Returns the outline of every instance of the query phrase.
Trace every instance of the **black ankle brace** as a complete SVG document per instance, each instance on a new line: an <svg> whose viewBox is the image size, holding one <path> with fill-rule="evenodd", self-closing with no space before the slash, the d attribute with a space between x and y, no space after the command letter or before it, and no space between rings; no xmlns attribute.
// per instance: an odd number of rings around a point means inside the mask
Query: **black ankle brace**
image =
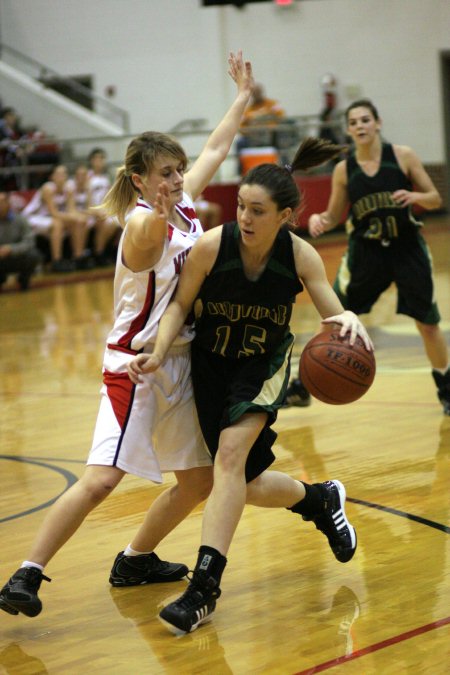
<svg viewBox="0 0 450 675"><path fill-rule="evenodd" d="M287 509L303 516L308 519L323 512L324 508L324 499L323 490L321 484L315 484L311 485L301 481L305 488L305 498Z"/></svg>
<svg viewBox="0 0 450 675"><path fill-rule="evenodd" d="M202 545L199 549L198 557L194 572L195 573L199 572L214 578L218 585L220 585L221 578L227 562L227 558L214 548L208 546Z"/></svg>

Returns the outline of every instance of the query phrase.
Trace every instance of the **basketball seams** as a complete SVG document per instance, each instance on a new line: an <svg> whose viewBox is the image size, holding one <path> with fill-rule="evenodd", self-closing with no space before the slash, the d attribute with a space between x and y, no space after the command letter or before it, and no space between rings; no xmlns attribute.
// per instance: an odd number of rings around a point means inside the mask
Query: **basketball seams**
<svg viewBox="0 0 450 675"><path fill-rule="evenodd" d="M320 401L330 404L335 404L340 405L344 403L333 398L328 394L327 394L318 386L316 382L313 383L308 374L307 366L307 362L304 362L301 366L300 375L303 383L310 392L314 391L314 392L318 391L321 395ZM314 393L313 395L318 398Z"/></svg>

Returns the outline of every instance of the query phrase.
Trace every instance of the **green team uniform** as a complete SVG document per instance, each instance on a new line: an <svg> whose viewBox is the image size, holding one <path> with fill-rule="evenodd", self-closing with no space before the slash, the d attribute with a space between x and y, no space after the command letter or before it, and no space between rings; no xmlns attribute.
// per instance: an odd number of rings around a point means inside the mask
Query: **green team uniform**
<svg viewBox="0 0 450 675"><path fill-rule="evenodd" d="M350 204L349 225L350 232L348 248L342 259L333 287L345 308L359 314L368 313L380 295L394 282L397 287L397 313L404 314L426 324L437 324L441 318L434 297L431 254L420 231L422 224L414 218L410 207L403 207L394 202L392 195L398 189L412 190L412 184L397 162L392 145L384 143L379 171L373 176L366 175L358 164L354 152L347 161L347 179Z"/></svg>
<svg viewBox="0 0 450 675"><path fill-rule="evenodd" d="M220 432L237 421L245 413L267 412L269 420L251 450L246 465L246 480L250 481L264 471L275 460L271 448L277 434L270 428L283 401L289 378L290 355L294 339L289 324L295 297L303 288L296 271L291 235L287 229L280 229L265 269L257 280L249 280L245 275L239 249L239 227L234 221L223 226L218 256L210 273L203 283L195 303L195 338L192 344L192 379L200 424L207 445L213 457L217 451Z"/></svg>

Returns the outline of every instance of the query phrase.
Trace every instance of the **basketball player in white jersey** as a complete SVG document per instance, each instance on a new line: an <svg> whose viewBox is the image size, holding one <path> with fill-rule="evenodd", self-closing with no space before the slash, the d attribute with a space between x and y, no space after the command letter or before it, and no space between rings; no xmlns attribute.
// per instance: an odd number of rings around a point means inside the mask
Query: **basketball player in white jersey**
<svg viewBox="0 0 450 675"><path fill-rule="evenodd" d="M88 246L93 248L93 257L89 250L86 260L86 269L95 266L93 265L104 266L108 264L112 264L112 260L106 260L105 251L106 245L118 227L118 223L98 209L92 207L100 205L94 201L94 193L89 175L88 167L84 164L79 164L76 168L73 178L68 181L69 185L73 190L75 207L79 215L84 218L88 234ZM107 191L102 193L104 197ZM97 199L99 195L97 191L96 195Z"/></svg>
<svg viewBox="0 0 450 675"><path fill-rule="evenodd" d="M202 232L192 201L200 195L228 154L254 85L251 66L239 52L229 56L229 73L237 86L237 96L190 170L185 173L188 158L177 141L164 134L149 132L136 137L128 147L124 166L120 168L103 207L111 215L115 214L124 228L118 250L114 290L115 322L107 340L104 360L102 398L88 464L81 479L59 498L51 508L38 533L27 559L0 591L0 608L9 613L36 616L43 607L37 594L44 576L44 566L79 527L89 512L109 495L127 472L161 483L163 472L174 471L177 483L158 496L152 504L139 531L125 551L118 554L111 572L110 583L117 587L181 579L188 571L186 565L161 561L153 551L159 542L209 494L212 484L212 465L200 432L191 388L189 344L192 336L188 327L184 327L161 368L135 386L128 377L126 366L131 356L143 351L151 352L159 319L174 293L181 268L194 242Z"/></svg>
<svg viewBox="0 0 450 675"><path fill-rule="evenodd" d="M91 196L91 205L98 208L103 202L107 193L111 186L110 178L106 170L106 153L102 148L96 147L89 152L88 159L89 166L88 173ZM94 257L97 266L104 266L112 263L106 251L110 242L120 227L116 217L110 217L100 209L96 209L95 214Z"/></svg>
<svg viewBox="0 0 450 675"><path fill-rule="evenodd" d="M51 269L55 272L69 272L84 265L84 251L86 239L86 219L76 211L74 200L73 188L69 183L67 170L64 165L59 165L54 168L49 180L37 191L23 211L35 234L41 234L49 238L52 264ZM67 260L63 258L63 239L69 232L74 260Z"/></svg>

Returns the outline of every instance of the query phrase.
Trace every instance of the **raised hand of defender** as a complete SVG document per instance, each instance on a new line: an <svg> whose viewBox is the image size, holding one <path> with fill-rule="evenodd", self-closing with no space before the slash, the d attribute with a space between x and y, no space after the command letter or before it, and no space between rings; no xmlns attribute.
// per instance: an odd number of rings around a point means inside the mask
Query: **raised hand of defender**
<svg viewBox="0 0 450 675"><path fill-rule="evenodd" d="M161 363L161 359L157 356L153 354L140 354L133 358L127 365L128 376L135 385L142 381L142 375L157 370Z"/></svg>
<svg viewBox="0 0 450 675"><path fill-rule="evenodd" d="M169 188L166 182L164 181L158 185L158 190L154 202L154 209L155 217L166 223L169 217L170 207L170 197Z"/></svg>
<svg viewBox="0 0 450 675"><path fill-rule="evenodd" d="M239 92L251 93L254 87L254 80L252 70L252 66L250 61L243 61L242 52L240 49L236 54L231 51L228 59L229 67L228 73L236 83Z"/></svg>

